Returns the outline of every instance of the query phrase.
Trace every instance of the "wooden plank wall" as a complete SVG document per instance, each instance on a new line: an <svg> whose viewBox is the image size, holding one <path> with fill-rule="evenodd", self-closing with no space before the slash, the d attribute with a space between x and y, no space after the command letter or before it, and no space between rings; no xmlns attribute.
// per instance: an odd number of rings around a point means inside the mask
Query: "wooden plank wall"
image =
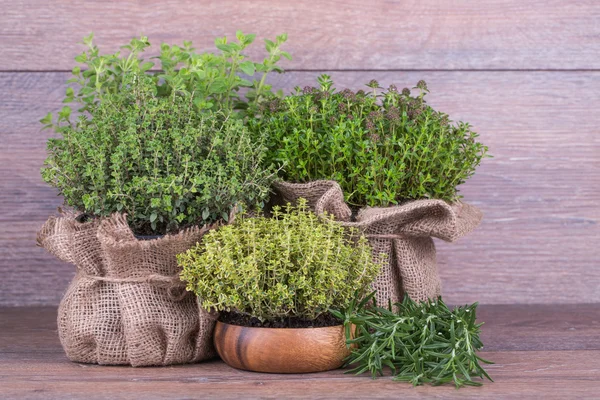
<svg viewBox="0 0 600 400"><path fill-rule="evenodd" d="M34 244L35 232L62 201L39 178L49 132L41 132L38 120L49 111L58 109L81 37L94 30L98 43L107 53L142 32L154 43L193 40L198 49L210 49L215 36L233 35L237 28L266 38L285 31L290 35L287 48L295 59L284 65L290 72L272 79L273 84L286 90L312 83L320 72L330 72L339 87L359 88L374 77L383 85L413 86L419 79L426 79L431 90L430 103L457 119L472 122L495 158L487 159L476 174L462 189L465 200L480 207L486 215L482 225L472 234L453 244L439 243L438 256L446 300L452 303L575 303L600 301L600 207L600 4L596 1L541 0L371 1L201 1L153 0L145 2L1 0L0 56L0 305L32 305L57 304L75 268L56 260Z"/></svg>

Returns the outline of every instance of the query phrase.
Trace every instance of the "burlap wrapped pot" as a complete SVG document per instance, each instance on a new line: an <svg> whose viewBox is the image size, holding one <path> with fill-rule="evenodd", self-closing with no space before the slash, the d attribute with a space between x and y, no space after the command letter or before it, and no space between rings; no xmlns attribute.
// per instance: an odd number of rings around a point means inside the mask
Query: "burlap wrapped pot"
<svg viewBox="0 0 600 400"><path fill-rule="evenodd" d="M373 249L374 259L381 264L381 271L372 288L378 291L376 297L378 304L387 305L389 299L394 303L400 301L406 293L414 300L419 301L436 298L441 295L441 283L437 268L435 247L432 237L452 242L473 230L481 221L482 214L477 208L461 202L450 204L441 200L422 200L410 201L397 206L381 208L366 208L359 211L354 221L350 221L353 213L345 202L342 190L337 182L321 180L303 184L279 182L273 186L280 201L294 203L299 198L305 198L313 211L318 214L330 213L345 226L358 228L366 235Z"/></svg>
<svg viewBox="0 0 600 400"><path fill-rule="evenodd" d="M81 224L72 214L64 214L58 217L50 217L38 233L38 244L63 261L75 264L76 274L59 306L58 317L58 331L61 343L69 359L76 362L106 364L126 364L134 366L166 365L195 362L213 357L212 335L215 318L198 306L194 293L185 291L185 284L180 281L176 255L195 245L208 229L195 227L176 234L152 240L138 240L131 231L124 215L115 215L110 218L96 219Z"/></svg>

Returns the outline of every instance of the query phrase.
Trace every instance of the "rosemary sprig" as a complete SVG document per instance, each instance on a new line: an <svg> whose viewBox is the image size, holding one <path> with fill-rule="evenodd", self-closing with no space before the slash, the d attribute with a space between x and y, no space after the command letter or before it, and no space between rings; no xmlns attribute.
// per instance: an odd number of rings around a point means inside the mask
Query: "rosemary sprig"
<svg viewBox="0 0 600 400"><path fill-rule="evenodd" d="M475 377L491 379L480 363L493 363L483 359L475 353L483 347L479 336L482 323L476 323L476 314L477 302L469 306L456 307L452 312L440 298L434 301L417 303L407 297L400 303L383 308L379 307L374 303L374 292L362 300L352 302L347 309L342 311L332 310L332 314L343 320L346 326L347 345L352 346L351 355L346 359L346 364L354 367L346 373L362 374L368 371L374 378L378 375L383 376L384 367L390 367L395 380L410 382L415 386L427 383L438 385L453 382L457 388L464 386L481 386L482 382L474 380ZM353 324L355 328L354 335L350 335L350 328Z"/></svg>

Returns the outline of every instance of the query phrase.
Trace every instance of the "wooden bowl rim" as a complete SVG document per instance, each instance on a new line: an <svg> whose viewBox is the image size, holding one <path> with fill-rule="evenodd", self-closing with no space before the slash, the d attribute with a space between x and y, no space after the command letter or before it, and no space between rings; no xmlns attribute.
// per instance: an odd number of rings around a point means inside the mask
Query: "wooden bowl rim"
<svg viewBox="0 0 600 400"><path fill-rule="evenodd" d="M230 324L222 322L217 320L217 325L219 325L236 328L242 329L255 330L259 330L268 331L266 330L275 331L287 331L291 332L295 331L300 332L304 332L318 330L335 330L344 329L344 324L322 327L318 327L296 328L282 328L260 327L251 327L240 325Z"/></svg>

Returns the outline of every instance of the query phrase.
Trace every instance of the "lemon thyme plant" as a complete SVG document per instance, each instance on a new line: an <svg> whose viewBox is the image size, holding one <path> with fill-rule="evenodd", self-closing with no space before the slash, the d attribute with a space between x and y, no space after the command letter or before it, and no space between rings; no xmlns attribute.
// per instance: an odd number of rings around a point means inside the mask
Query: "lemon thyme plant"
<svg viewBox="0 0 600 400"><path fill-rule="evenodd" d="M239 313L258 318L261 322L278 321L295 318L313 321L333 307L344 308L350 303L356 292L363 293L378 273L379 266L372 261L371 250L364 236L360 236L356 230L347 230L328 217L322 219L309 211L305 199L300 199L296 208L289 205L283 210L275 207L272 218L258 217L254 218L242 217L232 224L207 233L200 244L177 257L182 269L181 278L187 283L187 289L196 293L206 309Z"/></svg>
<svg viewBox="0 0 600 400"><path fill-rule="evenodd" d="M52 186L58 188L68 206L96 216L107 216L115 212L127 213L130 226L137 234L162 234L176 231L186 226L211 222L221 219L227 220L231 210L244 204L250 207L261 204L268 194L275 173L262 165L265 148L260 142L253 141L242 121L222 112L214 111L198 112L194 104L194 96L187 92L173 91L168 97L159 96L153 78L145 74L127 73L121 77L120 91L103 93L101 102L87 104L87 109L73 122L62 122L54 126L60 137L48 140L48 156L42 170L42 178Z"/></svg>
<svg viewBox="0 0 600 400"><path fill-rule="evenodd" d="M481 386L482 382L473 378L486 378L493 381L480 363L492 364L475 354L484 347L479 336L482 323L477 323L476 316L477 303L450 310L441 298L418 303L406 296L402 303L382 308L374 304L374 292L361 300L359 296L349 304L347 308L341 311L331 310L334 315L344 321L346 331L347 343L352 344L351 353L345 364L354 367L347 372L359 374L370 372L373 378L384 373L384 368L389 366L395 380L410 382L414 385L429 383L437 385L453 382L457 388L463 386ZM355 327L354 335L350 335L351 326Z"/></svg>
<svg viewBox="0 0 600 400"><path fill-rule="evenodd" d="M472 175L486 153L488 148L475 140L478 136L467 123L452 123L446 114L436 111L426 103L425 96L429 92L425 81L420 81L414 89L414 96L407 87L400 91L393 85L383 91L375 80L369 82L367 91L335 90L330 76L322 75L318 78L321 87L296 88L295 93L282 99L274 98L259 104L249 122L250 129L257 135L267 135L268 160L283 165L283 178L288 181L301 183L321 179L334 179L342 186L348 203L354 206L387 206L411 199L434 198L452 201L459 198L457 187Z"/></svg>

